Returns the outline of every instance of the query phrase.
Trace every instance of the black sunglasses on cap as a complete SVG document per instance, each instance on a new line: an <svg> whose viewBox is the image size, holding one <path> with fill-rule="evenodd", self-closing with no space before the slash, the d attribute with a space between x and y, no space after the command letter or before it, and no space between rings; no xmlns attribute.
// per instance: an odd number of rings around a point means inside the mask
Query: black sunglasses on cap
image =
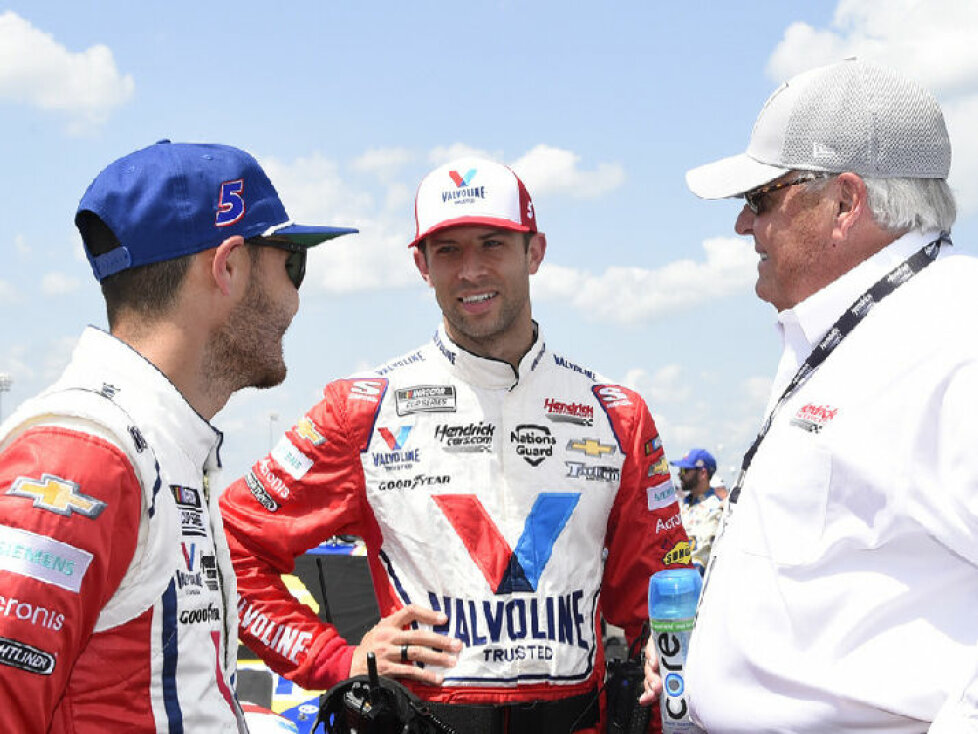
<svg viewBox="0 0 978 734"><path fill-rule="evenodd" d="M308 248L288 240L263 237L257 237L246 240L248 245L271 247L284 250L290 253L285 262L285 267L288 277L298 290L305 276L307 254Z"/></svg>

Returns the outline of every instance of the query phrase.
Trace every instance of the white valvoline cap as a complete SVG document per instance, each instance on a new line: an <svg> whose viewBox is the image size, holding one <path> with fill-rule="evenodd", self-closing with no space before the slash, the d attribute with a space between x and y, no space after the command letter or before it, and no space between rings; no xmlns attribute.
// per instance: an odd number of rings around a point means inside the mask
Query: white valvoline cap
<svg viewBox="0 0 978 734"><path fill-rule="evenodd" d="M537 232L537 227L534 208L528 192L522 182L511 169L501 164L482 158L469 157L452 161L430 172L421 182L417 191L415 207L416 223L416 234L409 246L414 246L436 231L457 225L481 225L525 232Z"/></svg>
<svg viewBox="0 0 978 734"><path fill-rule="evenodd" d="M781 85L768 99L755 122L747 151L688 171L685 178L691 191L704 199L735 197L772 181L792 169L836 173L850 171L869 178L946 178L950 169L951 147L941 109L930 92L906 77L872 63L851 59L803 72Z"/></svg>

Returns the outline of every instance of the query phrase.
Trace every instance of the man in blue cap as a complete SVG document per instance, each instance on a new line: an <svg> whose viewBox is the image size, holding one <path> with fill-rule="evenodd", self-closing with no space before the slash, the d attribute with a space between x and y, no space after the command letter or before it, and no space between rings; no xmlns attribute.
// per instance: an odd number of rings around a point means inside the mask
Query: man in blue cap
<svg viewBox="0 0 978 734"><path fill-rule="evenodd" d="M682 459L669 463L679 469L680 484L684 494L681 509L682 522L690 539L693 565L703 574L711 554L713 542L723 510L723 504L711 485L711 480L716 471L716 460L706 449L693 448Z"/></svg>
<svg viewBox="0 0 978 734"><path fill-rule="evenodd" d="M91 184L81 200L75 220L106 302L109 333L89 326L82 335L67 369L55 385L20 407L0 428L0 685L0 731L153 731L240 732L247 730L233 692L236 654L236 587L213 487L223 435L208 422L236 390L248 386L269 387L285 379L281 339L296 312L307 248L355 229L293 226L271 182L251 155L230 146L159 142L110 164Z"/></svg>

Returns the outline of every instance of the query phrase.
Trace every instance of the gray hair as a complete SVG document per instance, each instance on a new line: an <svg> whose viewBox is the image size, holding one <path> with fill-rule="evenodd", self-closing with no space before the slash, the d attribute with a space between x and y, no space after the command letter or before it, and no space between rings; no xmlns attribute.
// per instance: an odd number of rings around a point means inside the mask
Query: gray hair
<svg viewBox="0 0 978 734"><path fill-rule="evenodd" d="M862 177L867 188L869 205L874 221L880 226L896 234L915 229L937 229L949 233L956 218L956 205L954 195L945 179L929 178L876 178ZM829 179L838 174L818 172L818 178L806 186L812 190L821 190Z"/></svg>
<svg viewBox="0 0 978 734"><path fill-rule="evenodd" d="M945 179L927 178L863 178L868 191L870 209L877 224L891 231L905 231L915 229L937 229L949 233L956 217L956 205L954 196Z"/></svg>

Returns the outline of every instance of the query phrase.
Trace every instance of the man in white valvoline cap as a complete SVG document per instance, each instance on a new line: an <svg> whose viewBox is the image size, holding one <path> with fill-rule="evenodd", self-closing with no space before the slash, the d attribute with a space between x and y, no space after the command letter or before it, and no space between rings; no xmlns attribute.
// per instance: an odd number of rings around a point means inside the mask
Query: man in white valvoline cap
<svg viewBox="0 0 978 734"><path fill-rule="evenodd" d="M439 167L424 178L417 191L414 259L421 275L433 289L444 318L430 342L375 369L328 385L323 399L286 433L278 447L225 493L221 500L241 597L242 640L276 670L307 688L322 689L367 670L367 654L374 653L380 674L399 679L425 700L433 712L460 732L602 732L604 667L600 617L624 629L630 641L642 635L649 575L664 568L689 565L690 554L661 441L642 397L549 349L530 312L529 279L543 260L546 244L527 190L510 168L473 157ZM363 536L382 620L355 645L294 599L279 578L299 554L336 533Z"/></svg>
<svg viewBox="0 0 978 734"><path fill-rule="evenodd" d="M75 220L106 303L109 333L93 327L85 329L61 378L39 396L26 402L0 427L0 704L0 731L92 734L113 731L239 733L247 730L234 691L237 645L235 582L216 500L222 434L208 422L240 387L277 385L285 376L281 339L295 314L307 247L356 230L292 225L271 182L252 155L231 146L161 142L118 159L99 174L82 197Z"/></svg>
<svg viewBox="0 0 978 734"><path fill-rule="evenodd" d="M759 115L746 153L689 171L688 186L702 198L741 197L746 203L736 219L736 232L753 238L759 257L757 295L775 306L784 349L763 426L745 458L709 567L691 647L686 681L692 717L709 732L819 732L865 731L950 733L978 731L978 627L973 623L978 594L978 426L973 417L978 398L978 261L951 253L949 234L956 207L946 181L952 153L941 110L929 92L900 74L868 62L850 60L798 74L774 93ZM659 682L650 668L646 683L650 699Z"/></svg>

